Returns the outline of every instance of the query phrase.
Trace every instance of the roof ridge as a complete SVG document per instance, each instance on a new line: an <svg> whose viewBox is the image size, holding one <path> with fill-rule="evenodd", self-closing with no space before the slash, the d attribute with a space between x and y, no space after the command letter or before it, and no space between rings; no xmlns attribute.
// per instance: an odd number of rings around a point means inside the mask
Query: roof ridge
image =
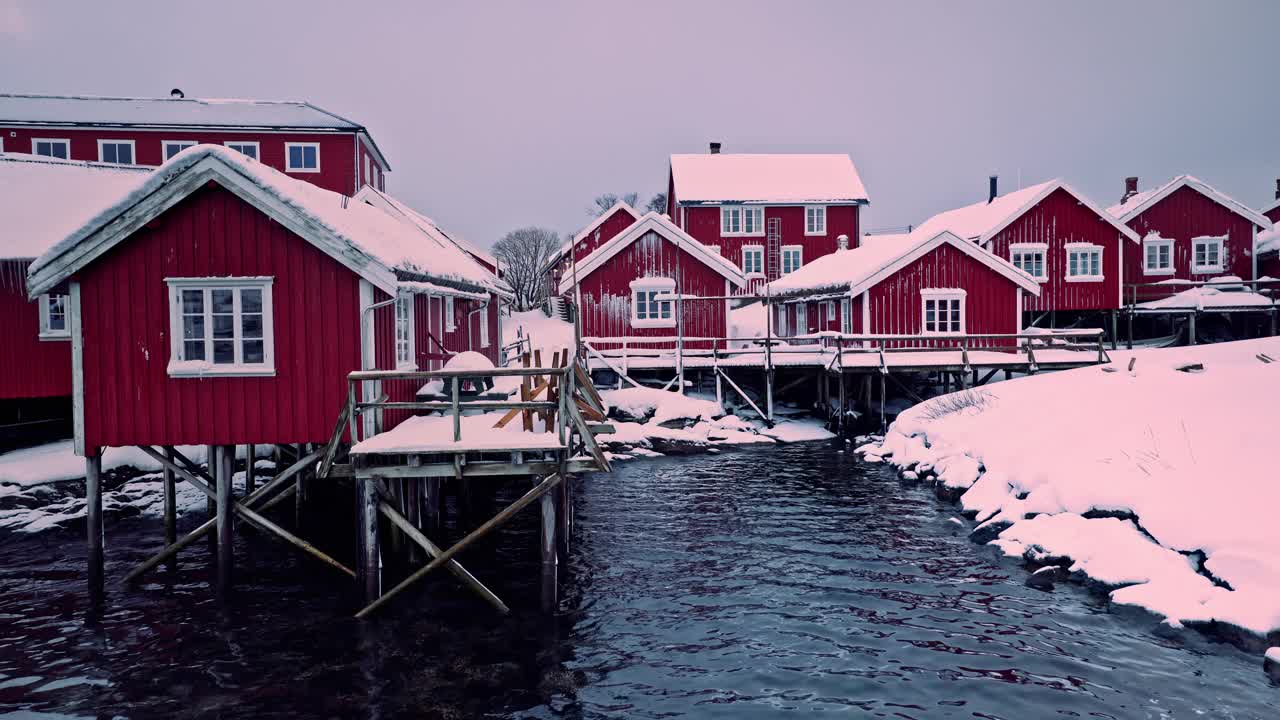
<svg viewBox="0 0 1280 720"><path fill-rule="evenodd" d="M235 103L285 104L300 105L305 105L320 112L339 117L335 114L314 105L307 101L286 99L227 98L209 97L187 97L177 98L162 96L123 96L80 94L13 93L0 93L0 97L48 99L79 100L137 101L186 102Z"/></svg>

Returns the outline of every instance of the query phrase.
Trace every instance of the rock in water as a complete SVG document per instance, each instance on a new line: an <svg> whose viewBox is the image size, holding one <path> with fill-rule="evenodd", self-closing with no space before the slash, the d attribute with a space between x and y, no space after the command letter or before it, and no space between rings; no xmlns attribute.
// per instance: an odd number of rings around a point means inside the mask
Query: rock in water
<svg viewBox="0 0 1280 720"><path fill-rule="evenodd" d="M1264 660L1264 669L1272 680L1276 682L1280 682L1280 646L1270 647L1266 653Z"/></svg>
<svg viewBox="0 0 1280 720"><path fill-rule="evenodd" d="M1029 587L1040 590L1049 591L1054 589L1055 585L1058 568L1055 566L1046 566L1039 569L1033 573L1026 579L1025 584Z"/></svg>

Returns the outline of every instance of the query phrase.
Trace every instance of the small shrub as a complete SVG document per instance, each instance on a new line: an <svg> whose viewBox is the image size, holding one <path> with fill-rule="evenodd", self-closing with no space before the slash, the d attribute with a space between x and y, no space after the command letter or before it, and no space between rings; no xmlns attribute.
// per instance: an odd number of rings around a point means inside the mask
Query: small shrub
<svg viewBox="0 0 1280 720"><path fill-rule="evenodd" d="M921 409L921 416L930 420L935 420L971 408L975 408L980 411L988 407L994 403L994 397L985 390L970 389L930 399Z"/></svg>

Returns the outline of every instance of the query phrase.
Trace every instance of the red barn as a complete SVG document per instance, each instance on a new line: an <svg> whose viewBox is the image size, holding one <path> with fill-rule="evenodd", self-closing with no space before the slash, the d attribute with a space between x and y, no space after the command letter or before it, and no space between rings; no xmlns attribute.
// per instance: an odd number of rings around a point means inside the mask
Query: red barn
<svg viewBox="0 0 1280 720"><path fill-rule="evenodd" d="M1280 278L1280 230L1276 229L1275 225L1280 222L1280 179L1276 179L1275 200L1262 210L1262 214L1274 224L1272 229L1259 232L1256 241L1255 250L1258 260L1258 277Z"/></svg>
<svg viewBox="0 0 1280 720"><path fill-rule="evenodd" d="M604 214L593 226L601 231L598 237L591 231L593 249L576 262L576 268L560 279L557 292L577 299L584 338L647 338L675 340L679 335L688 338L726 338L729 295L744 285L744 276L734 264L684 233L664 216L651 212L625 225L621 219L628 214L624 206ZM693 340L689 347L705 345Z"/></svg>
<svg viewBox="0 0 1280 720"><path fill-rule="evenodd" d="M176 89L169 98L138 98L0 94L0 152L18 152L59 158L133 165L158 166L183 149L202 143L225 145L291 176L349 196L366 184L383 190L389 165L365 127L307 102L186 98Z"/></svg>
<svg viewBox="0 0 1280 720"><path fill-rule="evenodd" d="M916 229L930 236L947 229L1012 263L1038 282L1042 291L1027 300L1024 309L1032 314L1032 321L1050 312L1086 313L1115 310L1122 306L1123 260L1130 246L1136 248L1139 236L1059 178L998 196L996 178L992 176L987 200L930 217Z"/></svg>
<svg viewBox="0 0 1280 720"><path fill-rule="evenodd" d="M1246 279L1256 278L1255 234L1260 229L1267 229L1272 225L1266 217L1192 176L1181 175L1151 190L1139 192L1137 177L1126 178L1126 191L1120 203L1108 209L1111 214L1134 230L1142 239L1140 244L1127 249L1125 266L1127 283L1153 283L1177 280L1203 281L1222 276L1235 276ZM1140 288L1139 300L1170 294L1178 290L1174 283L1170 283L1170 290L1162 293L1155 288Z"/></svg>
<svg viewBox="0 0 1280 720"><path fill-rule="evenodd" d="M910 234L870 237L859 247L835 252L767 285L775 307L773 320L778 334L792 336L818 332L853 334L936 336L940 342L964 334L1004 334L1021 332L1025 296L1037 297L1042 290L1038 282L1005 260L950 231L933 232L917 230Z"/></svg>
<svg viewBox="0 0 1280 720"><path fill-rule="evenodd" d="M748 280L748 290L755 292L766 283L836 250L841 236L856 244L859 235L861 207L869 202L863 183L850 157L842 154L722 154L719 143L712 143L710 154L674 154L670 159L667 213L681 229L705 245L718 248L721 255L739 267Z"/></svg>
<svg viewBox="0 0 1280 720"><path fill-rule="evenodd" d="M62 290L69 295L76 451L94 456L102 446L325 443L345 397L346 373L357 369L429 367L451 352L475 349L497 358L497 297L508 292L498 280L450 243L436 242L417 227L380 209L295 179L227 148L205 144L178 156L35 261L28 271L29 296ZM416 389L365 387L365 392L411 397Z"/></svg>
<svg viewBox="0 0 1280 720"><path fill-rule="evenodd" d="M70 161L10 153L0 156L0 214L5 228L0 240L0 312L6 332L0 351L0 429L5 441L29 440L70 432L72 379L71 375L70 325L65 294L45 293L29 301L26 290L27 267L52 244L144 179L146 169Z"/></svg>

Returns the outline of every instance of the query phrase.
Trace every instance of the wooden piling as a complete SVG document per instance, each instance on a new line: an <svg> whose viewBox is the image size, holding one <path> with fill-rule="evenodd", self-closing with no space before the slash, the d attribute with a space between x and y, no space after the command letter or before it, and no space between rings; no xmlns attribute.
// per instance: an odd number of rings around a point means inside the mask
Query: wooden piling
<svg viewBox="0 0 1280 720"><path fill-rule="evenodd" d="M379 549L378 516L378 496L376 486L377 478L357 478L357 515L359 527L358 534L358 564L357 569L367 605L375 601L381 596L381 562Z"/></svg>
<svg viewBox="0 0 1280 720"><path fill-rule="evenodd" d="M244 494L246 497L253 492L256 488L255 448L255 444L247 444L246 449L245 482L245 487Z"/></svg>
<svg viewBox="0 0 1280 720"><path fill-rule="evenodd" d="M206 466L210 476L216 476L216 458L215 460L216 449L216 445L206 445ZM210 518L216 517L216 500L213 498L207 498L206 503L207 516ZM210 537L212 541L216 541L216 534Z"/></svg>
<svg viewBox="0 0 1280 720"><path fill-rule="evenodd" d="M85 457L86 471L86 497L87 543L90 566L96 565L100 568L103 561L104 536L102 508L101 459L100 453Z"/></svg>
<svg viewBox="0 0 1280 720"><path fill-rule="evenodd" d="M176 526L176 479L173 470L165 466L162 473L163 477L163 518L165 542L166 547L177 541ZM171 461L173 460L173 449L170 445L163 449L164 456Z"/></svg>
<svg viewBox="0 0 1280 720"><path fill-rule="evenodd" d="M541 518L541 559L542 605L544 610L549 611L555 608L557 600L556 595L557 573L556 533L557 525L555 498L552 493L546 493L540 498Z"/></svg>
<svg viewBox="0 0 1280 720"><path fill-rule="evenodd" d="M229 580L233 561L233 496L232 489L234 446L223 445L215 447L216 477L216 501L218 561L219 586L225 586Z"/></svg>

